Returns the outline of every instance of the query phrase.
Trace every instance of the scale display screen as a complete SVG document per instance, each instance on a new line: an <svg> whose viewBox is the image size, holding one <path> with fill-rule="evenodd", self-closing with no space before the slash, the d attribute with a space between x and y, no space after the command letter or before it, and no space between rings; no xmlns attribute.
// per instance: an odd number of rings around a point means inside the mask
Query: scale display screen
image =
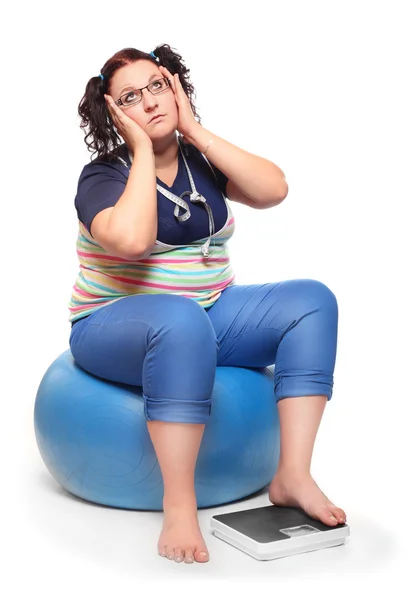
<svg viewBox="0 0 414 600"><path fill-rule="evenodd" d="M300 526L282 529L280 529L280 532L285 534L289 536L290 537L297 537L321 531L318 529L309 525L302 525Z"/></svg>

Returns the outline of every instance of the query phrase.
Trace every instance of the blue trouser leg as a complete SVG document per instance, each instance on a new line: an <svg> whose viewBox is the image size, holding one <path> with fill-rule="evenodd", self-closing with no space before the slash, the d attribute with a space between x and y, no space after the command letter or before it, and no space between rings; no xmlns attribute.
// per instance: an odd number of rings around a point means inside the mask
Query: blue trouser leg
<svg viewBox="0 0 414 600"><path fill-rule="evenodd" d="M76 363L92 374L109 380L132 385L142 386L145 403L145 414L147 419L173 422L206 423L209 417L217 362L217 342L214 330L205 310L197 303L189 298L167 294L127 296L99 309L73 325L70 337L70 348Z"/></svg>
<svg viewBox="0 0 414 600"><path fill-rule="evenodd" d="M316 395L326 395L329 401L332 394L337 339L338 311L336 297L324 283L310 279L294 279L280 282L250 285L233 285L225 289L214 305L205 310L192 299L169 294L139 295L126 297L96 311L86 318L74 324L70 338L71 351L77 363L92 374L111 380L143 387L146 417L150 420L196 423L207 423L210 412L216 365L262 367L275 364L274 385L276 402L285 397Z"/></svg>
<svg viewBox="0 0 414 600"><path fill-rule="evenodd" d="M274 388L276 401L286 397L325 395L331 400L334 379L333 375L336 357L338 320L338 307L335 295L325 284L313 279L295 279L280 282L250 285L236 285L227 287L213 306L207 310L214 327L219 344L218 365L261 367L275 364L274 377Z"/></svg>

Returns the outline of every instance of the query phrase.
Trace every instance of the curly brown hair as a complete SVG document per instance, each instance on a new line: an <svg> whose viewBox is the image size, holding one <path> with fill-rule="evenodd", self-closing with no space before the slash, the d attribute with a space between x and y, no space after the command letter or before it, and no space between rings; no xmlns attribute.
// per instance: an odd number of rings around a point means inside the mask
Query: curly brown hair
<svg viewBox="0 0 414 600"><path fill-rule="evenodd" d="M79 126L86 134L84 139L89 151L93 151L98 154L97 159L110 160L116 159L118 147L122 144L122 140L116 131L110 118L104 96L107 92L110 81L116 71L124 66L143 59L151 61L155 64L165 66L172 75L178 73L181 84L189 100L195 118L201 125L201 118L197 113L193 98L195 91L189 77L189 70L185 65L180 54L172 49L168 44L162 44L152 51L157 56L156 60L151 54L132 48L126 48L119 51L106 61L101 71L104 80L99 75L91 78L87 83L84 95L81 100L78 107L78 113L82 120ZM93 154L91 160L95 159ZM90 130L86 133L87 127Z"/></svg>

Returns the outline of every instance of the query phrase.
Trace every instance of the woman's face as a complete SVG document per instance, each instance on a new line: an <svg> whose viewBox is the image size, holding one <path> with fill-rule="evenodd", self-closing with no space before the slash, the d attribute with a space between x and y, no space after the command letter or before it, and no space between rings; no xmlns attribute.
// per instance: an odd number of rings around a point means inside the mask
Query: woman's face
<svg viewBox="0 0 414 600"><path fill-rule="evenodd" d="M139 124L151 139L156 140L170 135L178 128L178 110L173 90L170 86L155 96L147 89L142 89L142 98L140 102L130 107L124 106L118 106L125 114ZM115 102L124 94L134 89L142 88L151 82L163 77L157 65L148 60L142 59L117 70L111 80L108 91ZM150 122L151 118L156 114L164 114L164 118Z"/></svg>

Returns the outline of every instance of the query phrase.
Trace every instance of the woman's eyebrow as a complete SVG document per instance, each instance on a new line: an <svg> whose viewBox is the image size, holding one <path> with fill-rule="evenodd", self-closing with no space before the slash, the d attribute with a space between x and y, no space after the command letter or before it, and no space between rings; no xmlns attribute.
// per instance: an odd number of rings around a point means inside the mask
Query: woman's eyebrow
<svg viewBox="0 0 414 600"><path fill-rule="evenodd" d="M122 88L120 92L121 95L123 91L127 89L136 89L138 88L134 85L132 84L128 84ZM158 76L162 77L161 76L160 72L155 74L151 75L148 80L148 83L154 78Z"/></svg>

